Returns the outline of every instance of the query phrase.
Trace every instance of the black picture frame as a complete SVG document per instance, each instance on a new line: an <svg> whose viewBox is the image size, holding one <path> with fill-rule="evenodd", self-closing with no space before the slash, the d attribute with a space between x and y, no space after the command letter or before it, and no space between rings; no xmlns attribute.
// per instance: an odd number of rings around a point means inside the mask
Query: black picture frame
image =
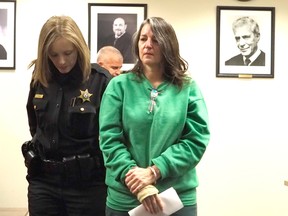
<svg viewBox="0 0 288 216"><path fill-rule="evenodd" d="M121 4L107 3L109 4L101 3L88 3L88 43L91 53L91 62L96 62L97 57L97 53L102 46L108 45L103 42L111 35L114 34L112 28L113 22L116 18L120 17L124 19L127 26L126 32L131 36L131 47L132 42L132 38L133 34L137 31L141 24L147 17L147 4ZM135 61L126 61L124 56L124 60L122 70L126 70L130 68L134 65ZM128 55L132 55L131 49L129 49L131 53ZM107 44L112 45L113 44Z"/></svg>
<svg viewBox="0 0 288 216"><path fill-rule="evenodd" d="M0 1L0 70L15 69L15 52L16 30L16 0L6 0L4 1Z"/></svg>
<svg viewBox="0 0 288 216"><path fill-rule="evenodd" d="M274 66L275 20L275 7L251 7L229 6L217 6L216 41L216 77L227 77L250 78L274 78ZM258 43L258 47L261 51L261 56L263 56L262 63L257 64L252 62L250 66L240 65L244 63L228 60L234 57L239 59L240 49L236 43L236 39L241 37L235 37L232 28L232 24L237 18L248 16L257 22L260 30L260 39ZM245 44L240 42L237 44L243 48L242 52L244 53L247 45L243 45Z"/></svg>

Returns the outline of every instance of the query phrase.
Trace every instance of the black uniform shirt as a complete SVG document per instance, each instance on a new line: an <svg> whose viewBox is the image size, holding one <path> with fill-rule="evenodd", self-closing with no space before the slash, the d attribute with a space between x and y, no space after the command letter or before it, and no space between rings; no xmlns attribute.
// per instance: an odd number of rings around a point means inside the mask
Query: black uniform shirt
<svg viewBox="0 0 288 216"><path fill-rule="evenodd" d="M55 67L51 66L53 73L53 81L49 82L49 86L47 88L39 84L34 87L31 84L27 105L27 110L30 129L31 134L38 145L39 151L42 159L49 159L60 160L64 157L84 154L88 153L92 155L98 155L102 157L99 147L99 114L100 102L104 91L111 77L108 71L96 64L92 64L92 70L88 81L82 83L82 73L77 65L67 74L61 74Z"/></svg>

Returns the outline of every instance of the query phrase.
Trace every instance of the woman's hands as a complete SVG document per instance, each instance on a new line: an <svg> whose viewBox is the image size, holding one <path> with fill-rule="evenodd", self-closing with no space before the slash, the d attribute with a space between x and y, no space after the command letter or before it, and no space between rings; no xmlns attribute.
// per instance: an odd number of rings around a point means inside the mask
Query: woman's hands
<svg viewBox="0 0 288 216"><path fill-rule="evenodd" d="M159 196L157 195L159 194L154 194L156 195L152 195L145 198L142 202L142 203L146 210L147 211L152 214L156 214L163 211L163 205L161 200Z"/></svg>
<svg viewBox="0 0 288 216"><path fill-rule="evenodd" d="M125 183L132 194L137 195L138 199L140 194L143 195L144 192L144 198L138 201L142 202L142 203L146 210L152 214L155 214L163 210L163 205L161 200L159 196L158 195L158 191L153 185L156 181L158 177L157 174L155 177L155 172L150 168L146 168L134 167L126 174ZM157 170L158 172L159 174L159 170Z"/></svg>
<svg viewBox="0 0 288 216"><path fill-rule="evenodd" d="M150 185L154 183L155 182L155 178L153 174L149 168L145 168L135 167L130 170L129 170L127 174L126 173L125 183L130 191L132 193L136 195L141 189L148 185Z"/></svg>

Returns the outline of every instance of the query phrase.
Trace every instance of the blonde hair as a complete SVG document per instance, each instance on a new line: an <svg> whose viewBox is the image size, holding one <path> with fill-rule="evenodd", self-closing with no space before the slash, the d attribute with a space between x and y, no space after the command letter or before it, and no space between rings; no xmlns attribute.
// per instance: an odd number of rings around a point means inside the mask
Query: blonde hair
<svg viewBox="0 0 288 216"><path fill-rule="evenodd" d="M90 51L81 31L75 21L71 17L67 16L51 16L46 22L41 29L38 44L38 50L37 59L33 60L29 65L28 68L34 66L34 69L32 77L34 86L38 82L47 87L49 82L52 78L52 74L49 67L49 58L48 54L51 46L54 41L59 38L62 37L70 41L74 45L77 50L78 56L78 63L83 75L83 81L87 80L91 72Z"/></svg>

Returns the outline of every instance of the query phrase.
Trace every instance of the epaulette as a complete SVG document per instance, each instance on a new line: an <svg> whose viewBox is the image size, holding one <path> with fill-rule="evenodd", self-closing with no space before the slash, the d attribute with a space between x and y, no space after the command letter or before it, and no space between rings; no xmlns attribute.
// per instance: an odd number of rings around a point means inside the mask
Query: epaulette
<svg viewBox="0 0 288 216"><path fill-rule="evenodd" d="M91 66L92 70L96 70L96 72L103 74L108 78L111 79L112 77L112 76L109 72L109 71L99 65L100 64L95 63L91 63Z"/></svg>

